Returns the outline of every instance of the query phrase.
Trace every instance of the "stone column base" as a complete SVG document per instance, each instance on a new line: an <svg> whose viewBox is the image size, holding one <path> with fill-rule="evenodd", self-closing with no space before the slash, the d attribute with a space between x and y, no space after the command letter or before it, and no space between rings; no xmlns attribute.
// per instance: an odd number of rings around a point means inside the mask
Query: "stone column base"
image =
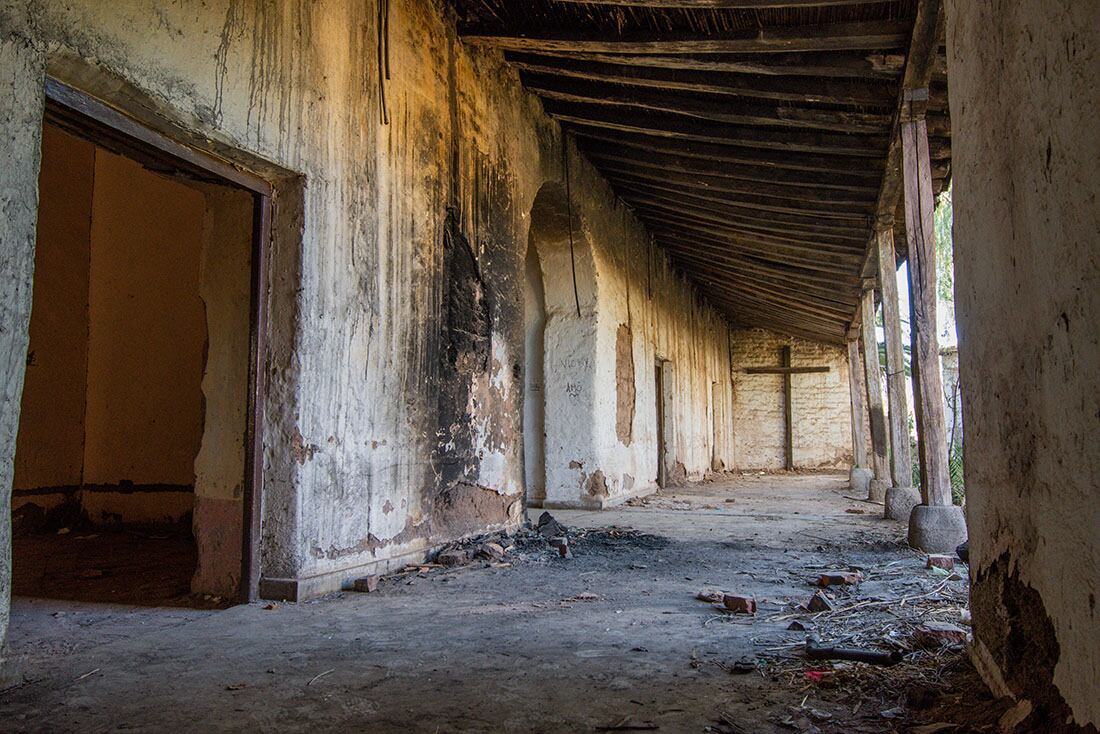
<svg viewBox="0 0 1100 734"><path fill-rule="evenodd" d="M852 467L850 473L850 488L853 494L857 497L867 496L869 489L869 484L873 477L871 470L859 467Z"/></svg>
<svg viewBox="0 0 1100 734"><path fill-rule="evenodd" d="M917 505L912 511L909 521L908 542L911 547L927 553L953 553L956 547L967 539L967 531L964 514L962 508L954 505L946 506L937 506Z"/></svg>
<svg viewBox="0 0 1100 734"><path fill-rule="evenodd" d="M883 503L885 499L889 485L888 480L871 479L868 488L868 500L877 503Z"/></svg>
<svg viewBox="0 0 1100 734"><path fill-rule="evenodd" d="M889 519L905 522L909 520L914 507L923 503L919 491L909 485L902 487L891 487L886 491L885 500L885 511L884 516Z"/></svg>

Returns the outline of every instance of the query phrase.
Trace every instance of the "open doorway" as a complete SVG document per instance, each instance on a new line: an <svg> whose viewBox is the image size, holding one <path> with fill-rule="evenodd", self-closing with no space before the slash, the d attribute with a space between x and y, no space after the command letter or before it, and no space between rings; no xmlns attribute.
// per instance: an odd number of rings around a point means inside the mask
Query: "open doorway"
<svg viewBox="0 0 1100 734"><path fill-rule="evenodd" d="M668 431L668 399L669 362L665 360L658 360L655 365L655 395L657 446L657 483L659 487L667 487L669 480L668 462L670 446Z"/></svg>
<svg viewBox="0 0 1100 734"><path fill-rule="evenodd" d="M222 606L251 596L254 580L253 524L256 518L259 320L256 294L267 197L165 151L176 144L51 79L42 143L39 215L28 355L16 451L13 499L13 592L18 595L159 606Z"/></svg>

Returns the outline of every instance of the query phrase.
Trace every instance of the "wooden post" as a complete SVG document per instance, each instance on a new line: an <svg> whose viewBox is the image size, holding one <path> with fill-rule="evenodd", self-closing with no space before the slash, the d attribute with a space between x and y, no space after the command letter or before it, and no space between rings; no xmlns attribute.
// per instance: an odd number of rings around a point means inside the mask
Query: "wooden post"
<svg viewBox="0 0 1100 734"><path fill-rule="evenodd" d="M871 499L878 501L882 500L890 480L888 461L888 441L882 397L881 372L879 366L878 346L874 323L874 286L866 288L863 292L861 326L865 375L871 431L873 480L872 484Z"/></svg>
<svg viewBox="0 0 1100 734"><path fill-rule="evenodd" d="M906 90L901 125L905 211L909 259L911 299L915 337L912 360L917 366L920 408L917 412L919 445L923 473L921 491L923 502L930 506L951 506L952 500L946 440L945 414L937 330L937 279L934 234L934 200L924 104L927 99L927 90Z"/></svg>
<svg viewBox="0 0 1100 734"><path fill-rule="evenodd" d="M863 381L862 372L863 368L859 350L858 335L848 340L849 381L852 418L851 416L853 452L853 466L867 469L866 433L865 412L863 397Z"/></svg>
<svg viewBox="0 0 1100 734"><path fill-rule="evenodd" d="M904 355L901 330L892 219L885 219L877 225L876 246L879 278L879 290L882 302L887 365L887 390L889 417L891 453L890 470L894 487L910 487L912 483L912 459L909 441Z"/></svg>

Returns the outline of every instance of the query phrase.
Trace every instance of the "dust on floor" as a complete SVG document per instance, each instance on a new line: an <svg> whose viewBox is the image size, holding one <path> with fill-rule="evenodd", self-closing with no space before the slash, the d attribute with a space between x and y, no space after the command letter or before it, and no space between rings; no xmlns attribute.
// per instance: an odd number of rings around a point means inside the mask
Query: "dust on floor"
<svg viewBox="0 0 1100 734"><path fill-rule="evenodd" d="M517 542L507 556L452 568L418 568L383 580L373 594L344 593L304 604L253 604L219 612L14 600L10 652L22 666L24 682L0 694L7 730L347 731L488 732L660 731L665 732L900 732L938 722L965 682L967 697L989 697L971 676L960 649L911 650L911 628L922 621L955 618L965 603L966 568L960 564L958 580L926 568L922 557L903 546L904 526L880 518L881 507L845 497L846 481L835 474L733 477L669 491L645 503L599 512L554 512L571 531L571 560L533 541ZM824 642L902 650L907 661L893 668L806 660L802 652L807 634L821 634ZM860 569L866 579L856 587L828 587L834 611L814 615L802 609L822 572ZM695 597L705 587L756 599L756 615L729 614ZM938 731L971 731L981 728L972 722ZM907 610L889 602L907 596Z"/></svg>

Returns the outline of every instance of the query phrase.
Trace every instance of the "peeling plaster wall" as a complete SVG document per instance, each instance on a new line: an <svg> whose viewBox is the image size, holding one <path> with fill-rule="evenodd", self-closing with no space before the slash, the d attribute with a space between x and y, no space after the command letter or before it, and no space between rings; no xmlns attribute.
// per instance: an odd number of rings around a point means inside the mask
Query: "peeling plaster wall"
<svg viewBox="0 0 1100 734"><path fill-rule="evenodd" d="M735 467L739 469L774 470L785 468L785 420L782 376L777 374L746 374L746 367L774 367L780 365L780 347L791 346L791 366L828 366L829 372L792 375L793 457L795 468L844 468L852 463L851 406L846 348L786 337L759 329L734 331L733 338Z"/></svg>
<svg viewBox="0 0 1100 734"><path fill-rule="evenodd" d="M1100 36L1095 3L1033 0L974 3L955 0L946 3L954 148L954 232L959 353L966 425L965 462L976 660L993 686L1029 700L1037 710L1030 730L1061 731L1068 714L1076 726L1100 727L1100 450L1100 224L1100 187Z"/></svg>
<svg viewBox="0 0 1100 734"><path fill-rule="evenodd" d="M277 185L266 304L270 317L264 433L264 511L261 544L262 594L299 598L334 588L348 578L396 565L450 538L516 524L522 519L523 277L532 206L544 184L564 181L560 132L497 54L462 47L439 1L391 2L388 34L389 80L379 79L377 5L367 0L214 0L201 4L151 0L0 0L0 36L6 93L0 102L0 145L11 164L0 171L6 216L0 224L5 249L4 332L3 492L10 486L10 457L22 375L34 234L35 187L44 70L155 125L176 124L173 134L269 178ZM711 466L709 385L727 375L725 328L651 247L641 227L589 165L572 150L568 161L578 227L587 228L590 288L582 287L583 326L593 348L575 382L590 399L584 451L552 469L553 449L547 441L547 474L558 470L573 494L594 489L610 502L652 487L656 472L652 363L659 357L676 363L675 458L685 476L700 476ZM464 278L479 282L488 328L484 368L450 369L446 312L450 253L444 245L449 210L473 262ZM631 327L637 383L631 445L616 437L616 336L623 323ZM548 291L547 347L556 328Z"/></svg>

